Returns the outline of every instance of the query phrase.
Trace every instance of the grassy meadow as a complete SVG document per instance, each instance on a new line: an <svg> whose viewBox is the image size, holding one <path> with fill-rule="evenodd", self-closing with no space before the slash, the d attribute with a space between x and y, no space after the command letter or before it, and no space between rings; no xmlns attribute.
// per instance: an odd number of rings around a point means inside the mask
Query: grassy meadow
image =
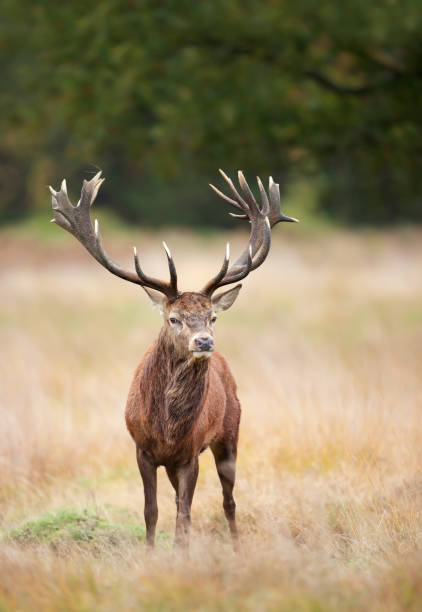
<svg viewBox="0 0 422 612"><path fill-rule="evenodd" d="M421 230L369 231L318 230L286 224L275 228L273 246L266 264L247 279L234 307L218 319L215 344L228 358L236 378L243 410L235 493L242 544L240 555L233 554L223 513L220 487L210 451L201 456L200 473L192 510L193 524L190 559L180 558L171 550L175 515L174 494L162 467L159 471L159 534L155 553L147 555L144 543L143 498L133 445L124 425L124 406L133 371L145 348L157 334L161 320L141 290L106 273L75 241L54 225L45 234L36 228L2 230L0 237L1 282L0 319L0 611L230 610L241 611L422 610L422 234ZM131 265L131 246L136 243L145 269L153 275L167 274L160 240L165 237L175 256L182 290L199 288L219 267L228 238L234 255L242 246L245 234L194 234L172 230L146 233L104 228L103 241L113 258Z"/></svg>

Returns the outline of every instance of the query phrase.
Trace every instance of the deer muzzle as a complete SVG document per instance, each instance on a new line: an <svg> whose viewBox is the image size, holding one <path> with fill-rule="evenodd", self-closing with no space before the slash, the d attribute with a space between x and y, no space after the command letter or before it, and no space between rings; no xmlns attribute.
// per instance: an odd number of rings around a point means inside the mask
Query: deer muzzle
<svg viewBox="0 0 422 612"><path fill-rule="evenodd" d="M199 335L192 338L190 345L190 349L192 353L195 358L205 357L209 357L214 349L214 340L212 336L208 335Z"/></svg>
<svg viewBox="0 0 422 612"><path fill-rule="evenodd" d="M214 348L214 341L212 337L200 337L194 339L195 349L198 351L212 351Z"/></svg>

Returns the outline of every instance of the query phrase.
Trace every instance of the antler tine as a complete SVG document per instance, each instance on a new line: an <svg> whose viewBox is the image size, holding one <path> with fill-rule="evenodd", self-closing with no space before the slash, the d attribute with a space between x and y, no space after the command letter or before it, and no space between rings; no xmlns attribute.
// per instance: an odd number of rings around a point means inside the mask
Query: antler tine
<svg viewBox="0 0 422 612"><path fill-rule="evenodd" d="M228 269L230 253L230 247L228 242L226 245L226 251L222 266L218 274L207 283L202 291L206 295L211 296L215 289L219 287L222 280L226 274Z"/></svg>
<svg viewBox="0 0 422 612"><path fill-rule="evenodd" d="M219 172L229 186L235 199L238 204L238 208L240 208L246 212L249 210L249 206L241 196L236 189L232 181L225 173L222 169L219 169Z"/></svg>
<svg viewBox="0 0 422 612"><path fill-rule="evenodd" d="M259 210L257 203L253 194L244 176L243 172L239 170L238 173L238 177L239 183L244 194L248 205L251 210Z"/></svg>
<svg viewBox="0 0 422 612"><path fill-rule="evenodd" d="M105 179L104 177L101 177L102 172L100 171L89 181L84 179L82 188L80 200L78 201L77 208L81 208L88 209L92 205L95 200L99 190ZM66 186L65 178L61 184Z"/></svg>
<svg viewBox="0 0 422 612"><path fill-rule="evenodd" d="M167 257L170 276L170 286L175 294L176 295L178 294L177 287L177 274L175 265L170 250L167 245L165 241L162 242Z"/></svg>
<svg viewBox="0 0 422 612"><path fill-rule="evenodd" d="M269 202L268 197L264 188L261 180L259 176L257 176L257 181L261 196L262 202L262 208L261 210L262 214L266 215L267 216L270 212L270 206Z"/></svg>
<svg viewBox="0 0 422 612"><path fill-rule="evenodd" d="M299 222L299 220L295 218L286 216L281 212L280 203L280 197L279 184L274 182L272 177L270 175L269 180L269 187L270 207L269 218L271 226L272 227L280 222Z"/></svg>
<svg viewBox="0 0 422 612"><path fill-rule="evenodd" d="M178 295L177 286L177 277L173 259L167 255L167 249L166 252L168 259L171 281L167 283L149 276L144 273L140 265L136 247L133 247L134 253L134 261L136 272L138 276L138 281L142 286L151 288L166 294L169 299L172 300Z"/></svg>
<svg viewBox="0 0 422 612"><path fill-rule="evenodd" d="M249 245L246 262L243 268L241 268L236 272L234 272L230 275L224 276L222 280L214 287L207 292L201 291L207 294L205 295L211 296L212 294L217 288L240 281L248 275L253 268L252 255L252 247Z"/></svg>
<svg viewBox="0 0 422 612"><path fill-rule="evenodd" d="M219 287L239 281L261 265L268 255L271 243L271 226L280 221L296 221L296 219L287 217L280 212L280 199L278 186L270 177L269 199L259 177L257 179L262 204L260 209L242 171L238 172L239 183L244 195L244 200L238 193L231 180L221 169L221 174L228 184L235 198L236 202L215 188L212 188L220 197L242 209L245 214L238 214L228 213L233 217L250 220L251 228L248 245L233 265L221 276L221 272L205 286L202 292L209 295ZM276 205L279 210L275 216Z"/></svg>
<svg viewBox="0 0 422 612"><path fill-rule="evenodd" d="M62 180L61 189L57 192L51 187L49 188L52 195L52 205L54 217L52 221L73 235L99 263L113 274L123 279L136 284L153 288L165 294L170 299L174 299L177 295L177 278L173 261L170 254L169 263L171 282L168 283L129 271L123 269L109 257L103 248L97 218L93 228L90 213L90 208L93 204L100 188L105 179L101 177L100 171L89 181L83 181L80 199L77 206L73 206L68 198L66 180Z"/></svg>
<svg viewBox="0 0 422 612"><path fill-rule="evenodd" d="M231 204L235 207L241 210L243 210L241 206L234 200L227 196L212 184L210 182L209 185L218 196ZM246 215L238 215L244 217L246 218ZM232 214L234 213L229 213Z"/></svg>

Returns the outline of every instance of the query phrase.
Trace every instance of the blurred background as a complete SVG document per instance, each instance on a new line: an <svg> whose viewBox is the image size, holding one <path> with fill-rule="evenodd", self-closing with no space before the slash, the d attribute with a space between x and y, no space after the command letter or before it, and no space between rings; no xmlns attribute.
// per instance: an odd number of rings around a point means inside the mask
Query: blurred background
<svg viewBox="0 0 422 612"><path fill-rule="evenodd" d="M2 0L0 20L0 480L0 611L72 612L129 610L182 611L419 612L422 608L422 133L422 5L420 0L318 0L215 0L211 2L114 0L57 2ZM179 560L170 553L175 516L174 493L163 469L159 470L159 536L155 556L146 556L142 489L132 442L124 424L124 404L135 367L162 324L142 290L105 272L72 236L52 223L49 184L57 189L65 176L72 201L76 203L83 178L90 179L100 167L107 178L94 206L107 252L124 267L133 269L132 245L137 245L145 272L164 279L169 273L159 240L166 239L176 260L181 290L197 290L218 271L228 239L235 258L247 242L247 225L228 217L229 206L208 189L209 182L227 191L217 169L222 168L233 178L240 167L255 191L257 175L280 182L283 212L301 219L301 224L279 224L272 232L271 251L264 265L248 277L233 308L221 315L216 326L216 346L227 357L237 382L242 415L235 494L243 554L233 555L222 508L220 487L211 452L203 452L192 511L193 529L191 559Z"/></svg>
<svg viewBox="0 0 422 612"><path fill-rule="evenodd" d="M220 166L229 173L240 168L250 175L275 176L285 195L294 194L294 216L314 215L349 224L392 224L422 220L422 137L420 111L422 92L422 13L419 0L354 1L348 2L298 0L294 2L217 0L211 3L184 1L172 2L107 0L88 4L79 0L68 3L3 0L0 28L0 223L23 218L46 211L46 184L57 185L65 174L75 190L83 176L89 178L99 166L108 178L99 201L125 219L151 225L220 226L231 222L207 186Z"/></svg>

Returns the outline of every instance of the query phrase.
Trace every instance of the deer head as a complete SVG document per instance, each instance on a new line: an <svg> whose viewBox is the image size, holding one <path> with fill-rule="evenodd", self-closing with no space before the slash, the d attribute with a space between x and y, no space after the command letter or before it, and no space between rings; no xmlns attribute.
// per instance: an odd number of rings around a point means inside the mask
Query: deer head
<svg viewBox="0 0 422 612"><path fill-rule="evenodd" d="M163 242L168 264L170 280L166 282L146 275L140 265L137 251L134 246L134 272L123 269L108 256L103 248L97 218L92 226L90 209L104 180L100 172L89 181L84 180L80 199L76 206L72 205L68 197L66 183L64 179L58 192L50 186L54 218L51 220L75 236L94 258L114 275L143 287L164 318L164 331L178 353L182 355L189 355L196 359L208 358L214 349L213 333L217 313L228 309L234 302L241 288L241 284L214 296L218 288L239 282L263 263L269 252L271 240L271 228L279 222L297 222L297 219L283 215L280 210L280 198L279 187L270 176L268 196L258 176L258 185L261 196L261 206L258 205L241 171L238 174L242 195L238 192L230 178L221 170L219 171L229 186L232 197L228 197L211 184L211 189L240 212L231 216L249 221L251 226L248 244L234 264L229 267L229 245L227 244L225 256L219 272L198 292L178 292L176 267L169 249Z"/></svg>

